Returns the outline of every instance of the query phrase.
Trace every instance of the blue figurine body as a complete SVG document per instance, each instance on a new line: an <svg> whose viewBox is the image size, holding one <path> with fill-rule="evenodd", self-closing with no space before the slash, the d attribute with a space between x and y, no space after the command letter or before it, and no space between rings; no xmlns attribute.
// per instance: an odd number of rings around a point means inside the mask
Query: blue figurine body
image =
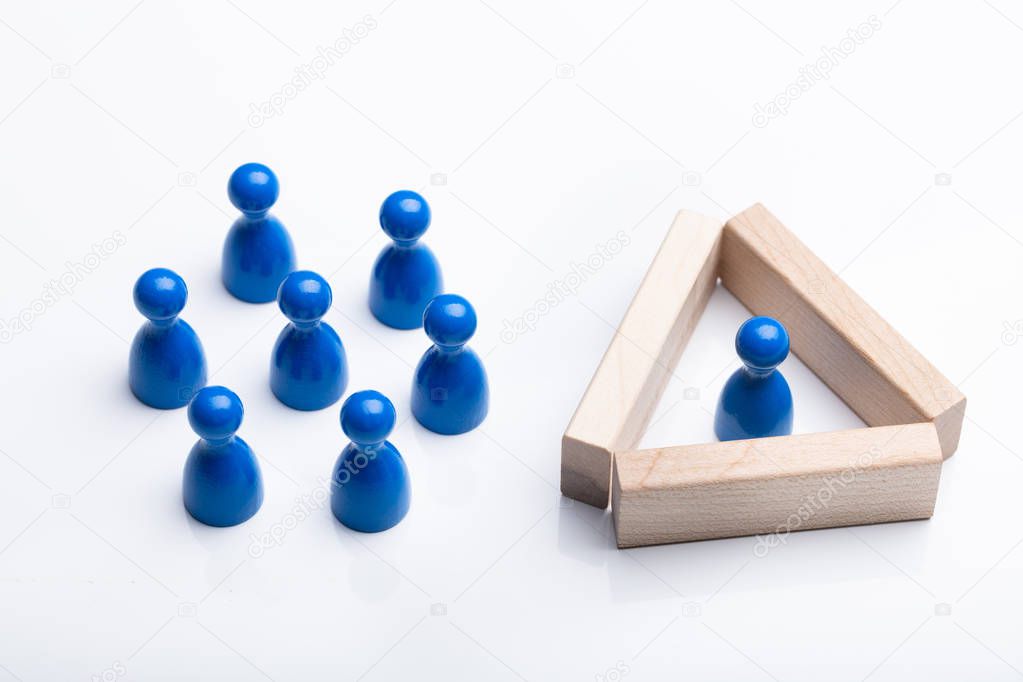
<svg viewBox="0 0 1023 682"><path fill-rule="evenodd" d="M133 293L135 306L148 320L138 331L131 345L129 359L129 384L134 395L145 404L155 408L170 409L187 405L193 396L206 382L206 363L203 348L195 332L185 321L178 318L187 300L187 288L181 277L169 269L155 268L141 274L135 285Z"/></svg>
<svg viewBox="0 0 1023 682"><path fill-rule="evenodd" d="M744 323L736 334L735 348L745 366L734 372L723 387L715 415L715 434L722 441L789 435L792 431L793 419L793 407L791 391L783 375L776 369L787 356L789 349L789 338L785 327L771 317L754 317Z"/></svg>
<svg viewBox="0 0 1023 682"><path fill-rule="evenodd" d="M414 416L426 428L437 433L450 435L464 433L473 429L483 422L488 412L489 392L486 372L478 355L465 345L476 330L477 321L475 311L467 300L455 294L442 294L431 301L424 312L424 329L434 345L424 354L415 371L412 392L411 405Z"/></svg>
<svg viewBox="0 0 1023 682"><path fill-rule="evenodd" d="M243 416L243 405L235 393L221 386L210 386L198 392L188 407L189 422L200 439L193 447L186 461L183 479L183 500L186 510L197 520L207 525L221 527L237 525L252 517L260 509L263 499L263 486L259 465L250 447L235 434L241 424Z"/></svg>
<svg viewBox="0 0 1023 682"><path fill-rule="evenodd" d="M414 191L403 190L392 193L382 204L379 218L382 229L395 242L382 249L374 264L370 282L369 305L374 316L385 325L399 329L414 329L422 326L425 306L443 290L442 277L439 263L429 248L418 241L429 227L432 214L424 198Z"/></svg>
<svg viewBox="0 0 1023 682"><path fill-rule="evenodd" d="M228 183L228 194L233 205L243 213L231 227L225 241L222 260L222 281L229 292L237 298L246 302L261 303L275 300L279 286L286 276L295 269L294 247L287 231L278 219L267 213L279 196L279 182L269 167L256 163L247 163L235 170Z"/></svg>
<svg viewBox="0 0 1023 682"><path fill-rule="evenodd" d="M407 468L398 450L386 439L395 424L395 410L390 400L378 392L370 390L353 393L343 404L340 415L342 430L353 441L345 447L335 464L332 475L331 506L334 516L345 526L361 532L379 532L392 527L401 521L407 513L410 505L410 483Z"/></svg>
<svg viewBox="0 0 1023 682"><path fill-rule="evenodd" d="M338 335L330 325L321 321L331 305L332 293L329 284L318 274L308 271L297 271L290 274L280 286L278 297L279 308L291 320L279 335L272 352L270 382L273 393L283 403L298 410L318 410L335 403L344 393L348 380L348 369L345 349Z"/></svg>

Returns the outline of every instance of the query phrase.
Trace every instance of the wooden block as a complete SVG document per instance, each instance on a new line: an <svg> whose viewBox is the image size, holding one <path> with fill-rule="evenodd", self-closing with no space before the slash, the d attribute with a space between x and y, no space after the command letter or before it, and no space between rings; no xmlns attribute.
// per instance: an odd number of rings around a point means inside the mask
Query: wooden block
<svg viewBox="0 0 1023 682"><path fill-rule="evenodd" d="M772 316L788 327L792 351L869 425L878 426L927 421L935 423L944 458L950 456L957 448L967 399L936 369L768 211L758 203L727 222L723 232L719 273L723 284L755 314Z"/></svg>
<svg viewBox="0 0 1023 682"><path fill-rule="evenodd" d="M643 433L684 348L703 311L716 283L720 237L723 223L694 212L681 211L672 224L593 377L562 439L561 490L566 496L605 509L609 500L612 452L635 447Z"/></svg>
<svg viewBox="0 0 1023 682"><path fill-rule="evenodd" d="M612 490L612 507L619 548L765 533L755 550L780 542L789 531L928 518L933 514L943 457L937 431L931 422L843 431L622 452L615 454Z"/></svg>

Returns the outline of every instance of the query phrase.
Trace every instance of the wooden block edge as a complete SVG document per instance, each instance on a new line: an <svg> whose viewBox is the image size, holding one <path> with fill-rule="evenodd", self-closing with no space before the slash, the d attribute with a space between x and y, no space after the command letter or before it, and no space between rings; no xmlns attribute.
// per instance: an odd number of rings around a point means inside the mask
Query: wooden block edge
<svg viewBox="0 0 1023 682"><path fill-rule="evenodd" d="M570 498L601 509L606 509L609 503L609 489L603 486L609 485L613 455L610 449L578 439L566 433L562 436L561 453L561 468L560 489L562 494Z"/></svg>
<svg viewBox="0 0 1023 682"><path fill-rule="evenodd" d="M944 459L951 457L957 450L965 417L967 398L960 393L949 406L932 420L936 428Z"/></svg>
<svg viewBox="0 0 1023 682"><path fill-rule="evenodd" d="M920 433L931 439L916 461L908 461L876 468L882 479L891 478L893 474L904 475L909 479L928 478L926 499L903 508L889 504L886 510L868 509L858 518L835 523L813 523L792 530L806 530L924 519L930 518L933 514L939 487L943 458L936 428L929 422L880 428L930 427L929 434ZM623 549L636 547L768 534L773 534L768 531L760 532L733 531L717 533L667 536L662 532L644 532L638 527L628 527L635 523L637 513L629 508L635 503L647 504L665 493L659 489L635 491L625 495L619 466L620 458L644 451L633 451L633 453L619 453L614 457L612 484L612 515L618 548ZM793 474L790 478L813 478L833 475L837 470L833 467L825 467L818 472ZM766 477L734 479L728 482L741 488L759 480L770 480ZM803 434L781 438L794 438L841 434L842 432L831 432L831 434ZM711 481L683 486L694 489L715 483ZM854 429L844 432L851 434L865 429ZM711 444L695 444L687 447L700 447ZM649 507L641 513L650 516ZM624 520L626 528L621 527Z"/></svg>
<svg viewBox="0 0 1023 682"><path fill-rule="evenodd" d="M698 225L697 237L706 237L708 233L713 233L707 244L700 244L707 250L707 257L695 274L680 311L674 311L675 316L689 308L689 314L698 320L703 314L713 288L706 292L701 291L694 301L691 295L704 279L717 280L717 267L724 221L691 210L681 209L676 213L608 345L586 387L562 437L561 452L561 491L568 497L605 510L609 505L612 453L615 448L624 447L621 431L608 442L594 442L578 425L579 416L589 401L602 400L604 396L594 396L594 384L626 322L637 308L637 302L667 245L680 238L678 232L691 222ZM661 357L665 345L671 340L672 334L662 340L662 347L652 361L666 372L659 385L648 386L648 390L660 396L673 369L672 362L677 362L695 325L691 329L672 330L685 336L678 352L665 363ZM641 419L643 423L639 431L641 437L656 404L656 399ZM597 480L600 469L607 472L602 487ZM633 403L627 411L637 408Z"/></svg>

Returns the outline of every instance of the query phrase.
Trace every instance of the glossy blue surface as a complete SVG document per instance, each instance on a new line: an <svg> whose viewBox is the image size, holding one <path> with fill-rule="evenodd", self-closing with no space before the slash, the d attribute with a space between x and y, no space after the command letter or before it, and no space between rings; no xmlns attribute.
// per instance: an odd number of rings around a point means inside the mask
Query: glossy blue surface
<svg viewBox="0 0 1023 682"><path fill-rule="evenodd" d="M247 163L236 169L229 179L228 194L233 205L243 213L230 228L224 246L222 260L222 281L231 294L243 301L257 303L269 302L276 299L278 288L285 277L296 268L293 243L285 227L268 212L277 199L279 192L278 179L268 167L257 163Z"/></svg>
<svg viewBox="0 0 1023 682"><path fill-rule="evenodd" d="M284 404L298 410L318 410L333 404L344 394L348 380L348 368L345 350L340 338L333 328L321 319L329 309L332 299L330 285L319 275L309 271L296 271L287 276L279 288L278 301L281 310L291 321L280 333L272 351L270 383L274 395Z"/></svg>
<svg viewBox="0 0 1023 682"><path fill-rule="evenodd" d="M187 288L181 277L169 269L155 268L146 272L137 280L133 294L136 307L148 320L138 331L130 347L129 360L129 384L133 393L140 401L154 408L169 409L186 406L193 396L206 382L206 363L203 348L195 332L185 321L178 318L187 300Z"/></svg>
<svg viewBox="0 0 1023 682"><path fill-rule="evenodd" d="M444 289L439 262L427 246L417 242L430 226L431 214L427 201L416 192L401 189L387 197L380 208L380 224L383 230L394 242L381 250L373 266L370 284L369 305L374 316L385 325L400 329L414 329L422 326L425 306Z"/></svg>
<svg viewBox="0 0 1023 682"><path fill-rule="evenodd" d="M395 424L395 410L390 400L377 391L367 390L352 394L342 406L340 416L342 429L353 442L346 446L337 460L332 473L331 506L334 516L347 527L364 532L379 532L392 527L401 521L407 513L410 505L410 483L407 468L398 450L386 439Z"/></svg>
<svg viewBox="0 0 1023 682"><path fill-rule="evenodd" d="M452 435L470 431L483 422L488 412L489 394L487 375L479 356L465 345L475 331L477 322L475 311L466 299L454 294L442 294L431 301L424 314L424 329L434 345L426 351L415 370L411 401L412 412L421 425L436 433Z"/></svg>
<svg viewBox="0 0 1023 682"><path fill-rule="evenodd" d="M735 348L744 366L733 373L722 389L715 416L715 433L721 441L788 435L792 432L793 410L791 391L783 375L776 369L787 356L789 349L789 338L786 330L779 322L769 317L754 317L744 323L736 335Z"/></svg>
<svg viewBox="0 0 1023 682"><path fill-rule="evenodd" d="M199 391L189 405L188 416L192 428L200 437L187 458L183 479L183 500L186 510L197 520L207 525L221 527L237 525L252 517L259 509L263 500L263 486L259 465L249 446L235 434L242 422L243 406L237 395L223 386L210 386Z"/></svg>

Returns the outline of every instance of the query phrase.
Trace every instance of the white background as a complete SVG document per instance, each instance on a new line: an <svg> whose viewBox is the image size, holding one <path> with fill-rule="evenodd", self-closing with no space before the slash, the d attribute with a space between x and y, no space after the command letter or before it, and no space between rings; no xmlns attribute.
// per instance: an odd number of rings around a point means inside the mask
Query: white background
<svg viewBox="0 0 1023 682"><path fill-rule="evenodd" d="M29 321L0 348L0 680L763 679L794 680L1017 679L1023 675L1020 487L1023 483L1018 387L1023 379L1023 219L1020 215L1023 10L1004 0L937 4L914 0L835 4L625 2L621 3L371 0L350 3L170 2L4 3L0 7L0 270L0 319ZM761 200L968 395L962 445L944 467L935 516L929 521L795 534L763 558L753 556L754 537L618 552L607 514L559 497L559 437L676 210L686 207L723 218ZM372 537L347 531L323 507L299 521L299 499L316 500L343 444L336 407L307 415L276 403L267 386L270 347L284 320L274 306L235 302L219 284L220 245L235 214L224 190L231 169L253 159L277 171L283 192L275 211L294 236L300 266L329 275L336 301L328 318L348 346L352 389L376 388L393 397L401 423L392 436L413 477L413 510L398 528ZM126 386L128 342L142 321L129 296L136 276L153 265L174 268L191 288L185 315L204 341L213 381L234 388L247 406L241 434L260 455L267 495L262 511L241 527L214 530L191 521L180 504L181 467L194 439L183 411L157 412L134 401ZM421 190L434 208L427 240L442 262L448 287L476 303L481 325L472 345L484 356L492 386L491 417L473 433L455 438L432 435L407 418L411 370L428 343L423 333L390 331L374 321L365 306L370 265L386 241L375 221L381 199L401 186ZM747 311L719 290L669 386L644 446L708 440L717 390L736 364L731 339ZM797 433L860 425L859 420L792 357L782 366L794 389ZM753 126L755 105L768 103L873 14L881 25L764 127ZM302 66L361 22L374 27L312 84L255 127L250 107L273 98ZM621 230L630 243L542 316L536 302ZM504 320L534 319L532 332L502 339ZM73 279L72 291L42 300L48 280ZM120 235L126 243L97 261L93 246ZM281 543L262 549L257 538L273 531Z"/></svg>

